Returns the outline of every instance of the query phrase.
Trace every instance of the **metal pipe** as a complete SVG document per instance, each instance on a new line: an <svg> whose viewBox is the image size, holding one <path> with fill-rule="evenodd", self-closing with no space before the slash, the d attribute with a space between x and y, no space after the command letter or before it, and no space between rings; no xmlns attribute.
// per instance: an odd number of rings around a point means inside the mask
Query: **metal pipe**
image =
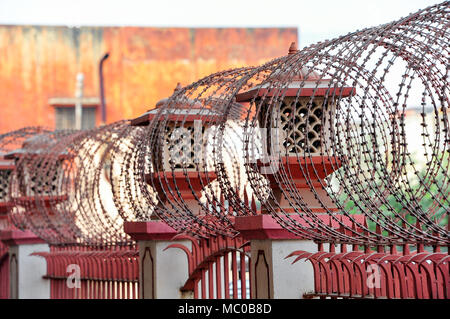
<svg viewBox="0 0 450 319"><path fill-rule="evenodd" d="M101 123L103 126L106 122L106 106L104 93L104 89L103 70L103 64L105 60L109 57L109 53L105 53L101 60L100 59L99 68L99 72L100 90L101 110Z"/></svg>

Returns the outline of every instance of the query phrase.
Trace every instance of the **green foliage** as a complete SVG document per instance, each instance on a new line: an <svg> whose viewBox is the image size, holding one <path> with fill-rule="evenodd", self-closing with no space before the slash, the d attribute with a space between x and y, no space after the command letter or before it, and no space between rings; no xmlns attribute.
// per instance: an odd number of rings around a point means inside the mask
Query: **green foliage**
<svg viewBox="0 0 450 319"><path fill-rule="evenodd" d="M370 230L375 231L377 222L382 225L385 219L393 219L400 214L403 215L407 222L413 225L416 223L416 218L407 211L398 199L403 199L409 202L414 198L419 200L418 204L422 211L441 226L446 226L448 223L448 216L447 212L450 206L450 189L446 185L450 184L448 173L446 170L449 165L449 152L444 152L442 156L436 159L441 166L437 175L433 176L427 175L427 167L423 168L417 176L424 181L421 183L417 180L408 191L405 189L400 188L396 196L390 194L386 199L386 203L382 204L379 209L383 217L376 218L374 215L375 222L367 218L367 223ZM359 214L363 211L369 211L370 208L365 207L363 202L358 200L358 196L354 195L352 199L348 194L344 193L339 197L339 201L344 207L345 211L351 214ZM433 197L439 198L439 204L435 209L436 201ZM375 195L373 191L369 191L368 197L372 197ZM425 189L423 184L428 184L427 188L424 194L422 195ZM354 202L359 202L360 209ZM401 221L397 221L400 226ZM380 189L383 184L380 183ZM444 196L440 193L444 192ZM375 171L380 171L376 168ZM431 212L436 209L434 213Z"/></svg>

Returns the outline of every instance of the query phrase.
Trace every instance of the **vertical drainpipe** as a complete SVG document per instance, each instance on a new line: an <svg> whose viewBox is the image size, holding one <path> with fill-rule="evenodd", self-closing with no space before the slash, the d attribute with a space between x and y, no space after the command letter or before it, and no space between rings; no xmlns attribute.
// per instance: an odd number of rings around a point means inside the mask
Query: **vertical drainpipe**
<svg viewBox="0 0 450 319"><path fill-rule="evenodd" d="M100 91L101 111L101 125L107 124L106 123L106 108L104 92L103 70L103 64L105 60L109 57L109 53L105 53L100 61L99 66L99 73L100 87Z"/></svg>

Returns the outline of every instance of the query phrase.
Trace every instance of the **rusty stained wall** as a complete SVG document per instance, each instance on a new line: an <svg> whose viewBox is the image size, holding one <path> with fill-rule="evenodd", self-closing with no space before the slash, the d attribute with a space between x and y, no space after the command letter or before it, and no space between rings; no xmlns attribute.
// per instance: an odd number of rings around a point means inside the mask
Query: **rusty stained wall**
<svg viewBox="0 0 450 319"><path fill-rule="evenodd" d="M98 63L105 52L110 52L110 56L104 65L105 92L107 107L107 122L136 117L154 106L158 100L171 94L177 82L186 85L202 77L221 70L248 65L256 65L286 54L290 43L298 38L297 28L223 28L219 29L201 28L97 27L83 27L79 28L40 26L0 26L0 133L30 125L41 125L53 128L55 124L54 109L47 103L50 97L73 97L75 92L75 82L77 71L85 74L84 96L99 96ZM100 123L99 107L97 113L97 122Z"/></svg>

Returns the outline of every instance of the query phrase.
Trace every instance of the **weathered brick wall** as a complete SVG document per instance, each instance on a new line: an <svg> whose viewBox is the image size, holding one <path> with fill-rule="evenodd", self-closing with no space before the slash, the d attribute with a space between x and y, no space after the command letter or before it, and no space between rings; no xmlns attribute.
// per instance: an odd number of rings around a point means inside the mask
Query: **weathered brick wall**
<svg viewBox="0 0 450 319"><path fill-rule="evenodd" d="M43 125L54 128L55 119L53 107L48 104L48 99L52 97L74 97L76 73L80 71L85 75L85 96L99 96L98 63L104 52L110 52L110 57L105 63L105 93L107 104L107 122L135 117L153 107L158 100L171 94L176 83L180 82L185 85L211 73L228 68L249 65L256 65L287 53L290 42L297 41L297 28L258 28L254 29L238 28L213 29L122 27L83 27L79 28L40 26L0 26L0 133L30 125ZM100 112L96 118L100 122Z"/></svg>

